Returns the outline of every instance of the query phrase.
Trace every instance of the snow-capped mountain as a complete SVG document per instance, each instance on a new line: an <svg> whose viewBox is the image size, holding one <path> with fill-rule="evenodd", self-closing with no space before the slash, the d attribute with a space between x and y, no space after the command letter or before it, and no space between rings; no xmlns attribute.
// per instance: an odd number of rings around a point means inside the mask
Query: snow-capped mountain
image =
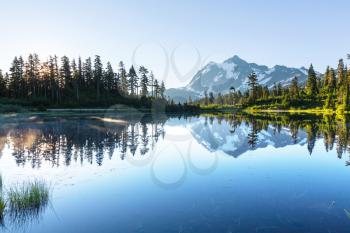
<svg viewBox="0 0 350 233"><path fill-rule="evenodd" d="M289 85L294 77L297 76L300 84L306 83L307 75L307 69L303 67L299 68L291 68L284 66L277 65L271 68L253 63L249 63L237 56L233 56L222 63L211 62L197 72L188 85L182 88L174 88L166 90L166 95L177 101L186 101L190 95L192 99L197 99L204 96L203 95L205 91L212 92L216 94L220 92L224 94L229 92L230 87L233 87L237 90L245 90L247 87L247 76L253 72L257 73L258 81L261 85L265 85L271 88L276 83L280 83L284 86Z"/></svg>
<svg viewBox="0 0 350 233"><path fill-rule="evenodd" d="M198 143L202 145L208 150L212 152L217 152L221 151L230 156L237 157L252 149L248 142L251 129L249 126L244 123L241 124L234 129L232 127L227 121L219 121L216 119L210 124L203 119L194 122L189 125L189 130ZM307 143L307 135L305 131L299 131L296 139L293 139L290 129L286 128L282 128L280 132L276 132L275 128L270 125L266 130L263 130L257 134L257 141L254 149L264 148L268 146L272 146L276 148L281 148L286 146L295 144L304 145Z"/></svg>

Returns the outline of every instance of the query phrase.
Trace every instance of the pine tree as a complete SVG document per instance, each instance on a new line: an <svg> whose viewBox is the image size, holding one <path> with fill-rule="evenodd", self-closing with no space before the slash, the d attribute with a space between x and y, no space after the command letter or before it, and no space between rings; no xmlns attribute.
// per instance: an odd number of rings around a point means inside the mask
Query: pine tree
<svg viewBox="0 0 350 233"><path fill-rule="evenodd" d="M215 98L213 92L210 92L209 95L209 103L212 104L214 103Z"/></svg>
<svg viewBox="0 0 350 233"><path fill-rule="evenodd" d="M346 94L346 89L347 83L346 76L343 59L340 59L338 64L337 73L337 95L339 109L340 107L341 109L344 105L343 100L346 98L344 97Z"/></svg>
<svg viewBox="0 0 350 233"><path fill-rule="evenodd" d="M67 90L71 90L73 85L72 84L72 77L70 63L69 58L65 56L64 55L61 59L61 63L60 74L63 84L62 82L62 87L66 88L64 89Z"/></svg>
<svg viewBox="0 0 350 233"><path fill-rule="evenodd" d="M162 99L165 99L165 90L166 90L164 81L162 81L160 87L160 95Z"/></svg>
<svg viewBox="0 0 350 233"><path fill-rule="evenodd" d="M103 78L103 67L100 56L96 55L95 57L94 64L94 79L96 94L97 101L101 100L100 99L101 86L101 82Z"/></svg>
<svg viewBox="0 0 350 233"><path fill-rule="evenodd" d="M124 95L124 96L128 95L128 84L127 75L124 64L122 61L119 64L119 71L120 87L120 94Z"/></svg>
<svg viewBox="0 0 350 233"><path fill-rule="evenodd" d="M136 72L134 68L134 66L131 66L130 70L129 68L129 75L128 73L129 78L129 82L130 94L133 96L137 95L137 89L136 91L138 84L138 77Z"/></svg>
<svg viewBox="0 0 350 233"><path fill-rule="evenodd" d="M141 76L140 84L141 90L141 95L142 97L146 97L148 94L148 85L149 79L148 81L148 76L147 76L149 72L148 71L144 66L142 66L139 68L139 72Z"/></svg>
<svg viewBox="0 0 350 233"><path fill-rule="evenodd" d="M327 91L329 84L330 79L329 78L330 72L330 68L328 65L325 73L324 76L324 84L323 82L325 90Z"/></svg>
<svg viewBox="0 0 350 233"><path fill-rule="evenodd" d="M86 59L84 64L83 65L83 73L85 86L86 88L90 88L93 82L93 78L92 63L92 62L90 57Z"/></svg>
<svg viewBox="0 0 350 233"><path fill-rule="evenodd" d="M6 89L6 84L5 79L3 75L2 70L0 70L0 97L6 97L7 90Z"/></svg>
<svg viewBox="0 0 350 233"><path fill-rule="evenodd" d="M106 90L108 90L110 92L114 89L115 75L113 68L110 62L107 62L106 70L105 70L104 74L105 86Z"/></svg>
<svg viewBox="0 0 350 233"><path fill-rule="evenodd" d="M308 71L308 77L306 87L306 94L310 97L308 98L314 99L317 95L317 79L316 74L314 70L312 63Z"/></svg>
<svg viewBox="0 0 350 233"><path fill-rule="evenodd" d="M157 79L155 79L154 82L154 92L155 98L158 98L162 95L160 94L161 92L159 83Z"/></svg>
<svg viewBox="0 0 350 233"><path fill-rule="evenodd" d="M152 71L151 70L149 77L149 85L151 89L151 96L154 97L154 75Z"/></svg>
<svg viewBox="0 0 350 233"><path fill-rule="evenodd" d="M78 72L78 85L80 88L84 86L85 82L84 83L83 72L83 66L82 61L80 56L78 59L78 66L77 64L78 68L77 66Z"/></svg>
<svg viewBox="0 0 350 233"><path fill-rule="evenodd" d="M250 100L251 102L255 102L255 101L257 97L257 89L258 83L257 76L254 72L249 75L248 76L248 84L247 82L249 89L249 94Z"/></svg>
<svg viewBox="0 0 350 233"><path fill-rule="evenodd" d="M290 94L292 99L298 99L299 97L299 93L298 78L299 77L295 76L292 81L291 83L290 90Z"/></svg>
<svg viewBox="0 0 350 233"><path fill-rule="evenodd" d="M79 79L80 79L79 75L79 71L76 64L75 60L73 59L71 64L72 70L72 82L75 92L76 99L79 103L79 86L80 84Z"/></svg>
<svg viewBox="0 0 350 233"><path fill-rule="evenodd" d="M337 76L338 84L337 82L338 89L341 89L345 81L346 81L345 72L344 64L343 59L340 59L338 65L337 72Z"/></svg>
<svg viewBox="0 0 350 233"><path fill-rule="evenodd" d="M8 89L10 81L10 77L8 73L5 73L4 78L5 92L5 96L9 97L9 94Z"/></svg>
<svg viewBox="0 0 350 233"><path fill-rule="evenodd" d="M329 72L328 79L328 92L329 92L333 93L335 90L337 81L336 78L335 73L333 68L331 68Z"/></svg>
<svg viewBox="0 0 350 233"><path fill-rule="evenodd" d="M22 74L19 73L19 62L17 58L18 57L15 57L10 68L10 77L9 88L9 92L10 96L14 98L18 98L19 96L20 80L21 82L20 77Z"/></svg>
<svg viewBox="0 0 350 233"><path fill-rule="evenodd" d="M205 90L204 95L204 105L206 105L206 107L209 103L208 93L207 90Z"/></svg>

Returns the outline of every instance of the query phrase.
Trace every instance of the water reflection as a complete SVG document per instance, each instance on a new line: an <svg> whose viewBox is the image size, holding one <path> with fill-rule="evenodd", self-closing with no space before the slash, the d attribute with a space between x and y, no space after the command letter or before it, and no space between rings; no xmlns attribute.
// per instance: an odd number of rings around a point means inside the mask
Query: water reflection
<svg viewBox="0 0 350 233"><path fill-rule="evenodd" d="M69 165L73 162L86 163L102 165L106 155L110 160L115 153L124 161L128 152L132 156L147 156L154 148L160 138L164 138L166 133L164 126L170 117L161 116L144 115L137 119L121 117L106 121L103 117L80 116L70 117L39 117L31 118L31 121L22 123L4 122L0 130L0 152L7 147L11 148L11 153L18 166L23 166L28 163L34 168L40 168L43 161L49 162L52 166ZM330 115L318 116L314 115L252 114L236 114L205 115L199 116L175 116L186 124L193 137L209 151L222 151L227 154L236 157L248 151L266 147L270 145L277 147L282 147L295 144L305 145L311 156L317 139L323 138L326 151L333 150L334 146L340 159L350 147L349 122L350 116L337 117Z"/></svg>
<svg viewBox="0 0 350 233"><path fill-rule="evenodd" d="M89 169L98 168L100 172L107 167L114 168L117 163L107 160L115 158L132 162L125 168L147 164L141 168L118 170L118 172L77 184L80 187L66 186L70 181L62 182L53 203L62 219L55 221L52 213L44 208L27 214L7 215L6 227L32 224L34 232L49 232L54 228L58 232L69 232L71 219L75 219L74 226L85 227L84 232L93 232L96 223L106 232L117 229L121 232L135 232L135 218L146 223L144 232L174 232L178 228L186 232L208 232L208 228L215 232L269 232L290 229L282 232L321 232L326 226L334 232L346 232L344 226L349 226L347 214L350 208L348 199L349 189L345 184L348 177L348 170L336 157L342 158L350 148L349 116L270 114L245 114L241 113L193 116L157 116L148 114L135 117L122 115L96 116L86 115L52 116L46 115L2 120L0 130L0 150L8 159L11 163L3 166L14 177L21 176L26 177L40 171L53 171L51 180L74 178L79 173L83 178L92 176ZM316 150L335 151L334 159L314 156ZM71 169L47 169L47 164L56 167L70 166ZM96 164L103 167L91 166L79 167L74 165ZM85 217L93 217L97 222L85 221ZM272 149L285 147L291 145L297 145L284 150ZM83 211L92 204L93 211ZM145 214L151 208L155 214ZM293 153L300 153L306 156L294 156ZM240 156L247 159L232 160ZM71 183L79 183L79 177ZM287 153L283 159L280 153ZM163 192L167 188L172 192ZM163 226L160 222L168 223Z"/></svg>
<svg viewBox="0 0 350 233"><path fill-rule="evenodd" d="M309 154L312 155L316 140L323 138L325 149L327 151L332 150L335 146L339 158L342 158L343 154L349 150L350 139L349 130L349 124L350 116L346 115L344 116L324 115L320 116L314 115L268 114L223 114L221 115L208 115L204 116L204 122L195 124L191 127L193 135L204 145L211 151L221 150L233 156L237 157L247 151L264 147L271 145L275 147L283 147L288 145L297 144L303 145L306 143Z"/></svg>
<svg viewBox="0 0 350 233"><path fill-rule="evenodd" d="M139 121L135 121L128 119L127 123L120 123L106 122L99 120L99 118L86 117L72 118L58 118L53 119L47 118L39 118L32 122L21 124L3 124L0 131L0 149L3 150L7 144L12 150L12 154L18 166L23 166L29 162L33 168L39 168L43 161L49 161L52 166L58 166L62 163L68 167L72 161L83 163L92 163L95 161L98 165L102 165L105 153L111 159L115 151L118 151L121 159L124 159L128 150L134 157L137 153L142 156L154 147L160 137L164 136L164 131L163 126L166 119L159 118L156 120L149 116L145 116Z"/></svg>

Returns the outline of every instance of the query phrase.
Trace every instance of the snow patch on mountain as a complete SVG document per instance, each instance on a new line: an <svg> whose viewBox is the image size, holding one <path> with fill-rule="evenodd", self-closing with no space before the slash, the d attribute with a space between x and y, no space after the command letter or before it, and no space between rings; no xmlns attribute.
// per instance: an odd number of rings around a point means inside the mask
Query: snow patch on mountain
<svg viewBox="0 0 350 233"><path fill-rule="evenodd" d="M205 91L217 94L220 92L223 94L230 92L230 87L234 87L237 90L243 91L247 89L247 76L253 72L257 73L259 84L264 85L271 89L275 84L279 83L283 86L288 86L294 77L298 77L299 82L301 85L305 84L307 77L307 69L303 67L299 68L292 68L280 65L277 65L271 68L263 65L259 65L255 63L249 63L237 56L234 56L221 63L210 62L195 74L189 84L182 88L174 88L166 90L166 95L167 95L177 101L186 101L190 95L193 100L203 97Z"/></svg>

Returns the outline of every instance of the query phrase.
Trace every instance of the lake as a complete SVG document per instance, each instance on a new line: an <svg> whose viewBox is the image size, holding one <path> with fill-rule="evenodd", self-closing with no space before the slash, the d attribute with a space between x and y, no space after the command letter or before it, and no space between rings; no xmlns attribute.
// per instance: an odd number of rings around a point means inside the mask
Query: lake
<svg viewBox="0 0 350 233"><path fill-rule="evenodd" d="M29 180L42 179L50 185L51 193L49 205L27 215L5 213L0 232L59 233L94 232L150 232L155 233L174 232L178 233L193 232L290 233L294 232L325 233L350 232L350 165L348 152L350 140L349 127L350 117L274 114L260 114L252 115L240 113L215 115L209 114L195 116L167 115L161 114L153 115L133 111L122 113L109 112L103 113L65 113L6 115L0 116L0 167L4 190Z"/></svg>

